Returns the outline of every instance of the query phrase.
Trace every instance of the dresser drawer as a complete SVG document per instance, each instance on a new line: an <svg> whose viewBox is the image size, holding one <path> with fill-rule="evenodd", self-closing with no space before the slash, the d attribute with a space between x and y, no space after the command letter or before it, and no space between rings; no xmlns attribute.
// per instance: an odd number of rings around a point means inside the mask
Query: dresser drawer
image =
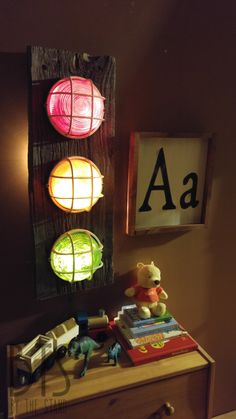
<svg viewBox="0 0 236 419"><path fill-rule="evenodd" d="M167 417L162 406L167 402L174 407L175 411L173 415L173 419L205 419L207 410L207 369L191 373L140 386L124 391L116 392L110 395L82 402L48 414L42 415L42 419L52 419L56 418L64 419L68 418L73 419L83 418L84 419L90 419L95 416L98 419L110 418L113 419L158 419Z"/></svg>
<svg viewBox="0 0 236 419"><path fill-rule="evenodd" d="M214 362L201 347L197 350L134 367L130 366L129 360L123 355L116 367L101 361L103 359L95 354L90 361L89 368L85 377L78 379L78 361L70 358L63 359L60 363L56 363L39 381L23 389L19 388L9 387L8 410L8 417L16 419L30 419L34 418L51 419L90 419L94 417L98 419L159 419L167 417L163 406L168 403L175 408L173 419L210 419L212 415L212 400L214 377ZM101 355L104 356L107 360L106 351Z"/></svg>

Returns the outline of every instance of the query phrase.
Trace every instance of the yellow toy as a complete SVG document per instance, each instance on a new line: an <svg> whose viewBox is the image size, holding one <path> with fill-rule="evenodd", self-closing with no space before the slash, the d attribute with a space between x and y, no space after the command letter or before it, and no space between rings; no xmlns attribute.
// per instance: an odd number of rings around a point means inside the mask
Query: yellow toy
<svg viewBox="0 0 236 419"><path fill-rule="evenodd" d="M129 297L133 297L138 309L138 312L141 319L145 319L149 318L153 316L161 316L165 314L166 310L166 304L160 302L160 298L166 300L168 297L167 293L164 290L160 285L161 277L161 273L158 267L154 265L154 261L149 264L137 263L138 270L137 275L137 284L125 290L125 295Z"/></svg>

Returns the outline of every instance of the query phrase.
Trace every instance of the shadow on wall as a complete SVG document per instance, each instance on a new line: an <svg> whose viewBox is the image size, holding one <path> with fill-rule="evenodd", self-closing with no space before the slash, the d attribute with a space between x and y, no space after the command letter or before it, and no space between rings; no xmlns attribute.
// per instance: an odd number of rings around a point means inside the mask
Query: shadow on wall
<svg viewBox="0 0 236 419"><path fill-rule="evenodd" d="M236 291L235 272L235 245L236 223L235 219L236 205L236 198L234 181L235 177L235 159L236 147L234 135L235 129L235 106L236 96L234 91L234 103L229 103L226 111L222 109L222 118L218 123L218 135L217 150L215 166L214 195L212 195L211 212L211 226L208 250L212 257L211 271L209 277L209 291L210 297L208 305L207 335L206 340L206 347L209 352L216 361L216 369L215 392L214 398L216 408L214 414L217 415L224 413L227 405L227 411L235 410L236 368L235 352L236 340L234 321L236 315L235 300ZM225 91L229 90L232 83L232 77L224 80L225 86ZM225 123L226 116L230 121L226 128ZM234 61L233 72L235 74L236 66Z"/></svg>

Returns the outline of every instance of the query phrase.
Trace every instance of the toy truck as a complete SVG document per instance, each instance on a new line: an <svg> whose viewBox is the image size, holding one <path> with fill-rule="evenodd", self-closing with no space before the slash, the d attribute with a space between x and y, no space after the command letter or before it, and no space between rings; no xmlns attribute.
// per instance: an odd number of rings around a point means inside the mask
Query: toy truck
<svg viewBox="0 0 236 419"><path fill-rule="evenodd" d="M75 319L71 318L67 320L46 333L45 335L50 338L53 339L53 345L54 351L57 355L58 358L64 357L67 351L67 347L70 341L75 337L79 335L79 327Z"/></svg>
<svg viewBox="0 0 236 419"><path fill-rule="evenodd" d="M40 377L43 371L52 367L56 359L57 358L61 358L66 355L68 343L79 334L79 326L74 318L70 318L43 335L39 335L23 347L21 351L15 356L15 366L17 370L17 375L20 386L21 385L37 381Z"/></svg>
<svg viewBox="0 0 236 419"><path fill-rule="evenodd" d="M24 346L20 352L16 356L15 361L15 365L17 369L18 376L19 382L22 385L32 382L36 381L40 378L43 367L48 368L53 364L53 339L43 335L38 335L34 339Z"/></svg>

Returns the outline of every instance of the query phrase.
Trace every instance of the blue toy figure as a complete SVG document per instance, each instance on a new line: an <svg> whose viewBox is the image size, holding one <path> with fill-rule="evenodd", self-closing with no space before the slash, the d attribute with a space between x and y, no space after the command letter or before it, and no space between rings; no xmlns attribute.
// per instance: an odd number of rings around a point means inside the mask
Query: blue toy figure
<svg viewBox="0 0 236 419"><path fill-rule="evenodd" d="M87 370L90 358L94 349L98 349L102 347L102 345L98 344L98 343L88 336L84 336L80 338L75 338L70 341L68 348L68 355L71 356L71 355L78 359L82 353L84 356L84 362L83 367L80 373L80 377L84 376Z"/></svg>
<svg viewBox="0 0 236 419"><path fill-rule="evenodd" d="M121 346L118 341L115 341L108 349L107 353L108 353L107 363L108 361L109 363L111 359L112 361L113 359L114 363L113 365L117 365L118 359L119 355L120 357L121 350Z"/></svg>

